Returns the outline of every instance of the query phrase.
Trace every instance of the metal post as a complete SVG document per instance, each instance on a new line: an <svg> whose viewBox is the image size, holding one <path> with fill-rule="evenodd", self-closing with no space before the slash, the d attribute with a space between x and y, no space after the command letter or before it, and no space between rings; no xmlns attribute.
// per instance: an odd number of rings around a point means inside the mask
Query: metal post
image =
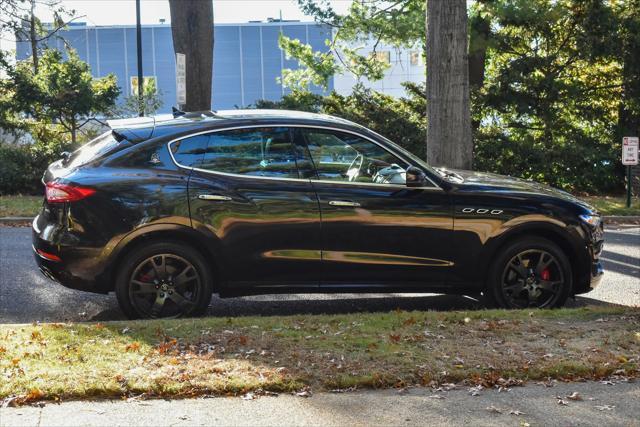
<svg viewBox="0 0 640 427"><path fill-rule="evenodd" d="M137 49L137 57L138 87L138 94L139 116L141 117L145 115L143 100L144 100L143 87L143 80L142 57L142 51L141 28L141 15L140 0L136 0L136 27Z"/></svg>
<svg viewBox="0 0 640 427"><path fill-rule="evenodd" d="M632 182L631 165L630 167L628 164L627 169L627 192L626 207L629 208L631 207L632 184Z"/></svg>

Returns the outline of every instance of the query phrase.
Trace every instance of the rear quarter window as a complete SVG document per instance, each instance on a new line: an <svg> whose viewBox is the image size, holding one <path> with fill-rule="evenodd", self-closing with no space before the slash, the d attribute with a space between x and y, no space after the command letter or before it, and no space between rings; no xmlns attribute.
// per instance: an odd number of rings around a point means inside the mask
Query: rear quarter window
<svg viewBox="0 0 640 427"><path fill-rule="evenodd" d="M195 135L197 136L186 137L183 139L171 143L170 148L172 154L176 162L180 165L186 167L200 167L209 142L210 136L208 135Z"/></svg>
<svg viewBox="0 0 640 427"><path fill-rule="evenodd" d="M87 143L72 153L68 161L64 166L68 168L73 168L81 166L91 161L112 153L129 144L126 140L119 140L115 138L112 131L108 131Z"/></svg>

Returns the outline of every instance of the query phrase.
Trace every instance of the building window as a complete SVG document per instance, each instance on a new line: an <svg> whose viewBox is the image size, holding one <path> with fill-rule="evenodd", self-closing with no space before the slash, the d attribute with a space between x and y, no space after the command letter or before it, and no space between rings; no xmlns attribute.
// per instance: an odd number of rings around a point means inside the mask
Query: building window
<svg viewBox="0 0 640 427"><path fill-rule="evenodd" d="M376 59L378 61L389 64L390 62L390 51L376 51L375 53L374 51L374 56Z"/></svg>
<svg viewBox="0 0 640 427"><path fill-rule="evenodd" d="M410 54L410 62L411 66L418 66L422 65L422 53L419 51L411 51Z"/></svg>

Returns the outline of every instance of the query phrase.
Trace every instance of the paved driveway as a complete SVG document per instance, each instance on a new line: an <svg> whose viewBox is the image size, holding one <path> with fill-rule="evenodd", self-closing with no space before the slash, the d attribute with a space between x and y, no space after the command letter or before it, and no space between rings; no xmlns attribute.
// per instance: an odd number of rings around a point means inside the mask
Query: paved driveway
<svg viewBox="0 0 640 427"><path fill-rule="evenodd" d="M115 320L123 318L114 295L96 295L67 289L43 277L36 268L32 253L30 229L23 227L0 227L0 323L21 323L39 321ZM276 315L302 313L340 313L360 311L389 311L397 308L405 310L418 310L433 309L440 310L481 308L477 301L465 297L434 295L396 294L391 295L371 294L347 295L314 294L304 295L276 296L272 295L226 299L214 298L209 310L209 315L220 316L257 315ZM606 233L607 240L604 261L607 272L601 286L593 292L571 302L572 306L607 303L640 306L640 227L608 229Z"/></svg>

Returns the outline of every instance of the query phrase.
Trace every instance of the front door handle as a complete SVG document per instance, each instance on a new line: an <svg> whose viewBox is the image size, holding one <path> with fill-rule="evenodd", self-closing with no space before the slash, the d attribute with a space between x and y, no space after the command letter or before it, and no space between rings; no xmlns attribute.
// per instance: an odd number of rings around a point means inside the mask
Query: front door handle
<svg viewBox="0 0 640 427"><path fill-rule="evenodd" d="M360 203L355 202L351 201L335 200L333 201L329 201L329 205L333 206L348 207L360 207Z"/></svg>
<svg viewBox="0 0 640 427"><path fill-rule="evenodd" d="M199 196L198 194L198 199L210 201L232 201L232 198L227 196L212 194L200 194Z"/></svg>

